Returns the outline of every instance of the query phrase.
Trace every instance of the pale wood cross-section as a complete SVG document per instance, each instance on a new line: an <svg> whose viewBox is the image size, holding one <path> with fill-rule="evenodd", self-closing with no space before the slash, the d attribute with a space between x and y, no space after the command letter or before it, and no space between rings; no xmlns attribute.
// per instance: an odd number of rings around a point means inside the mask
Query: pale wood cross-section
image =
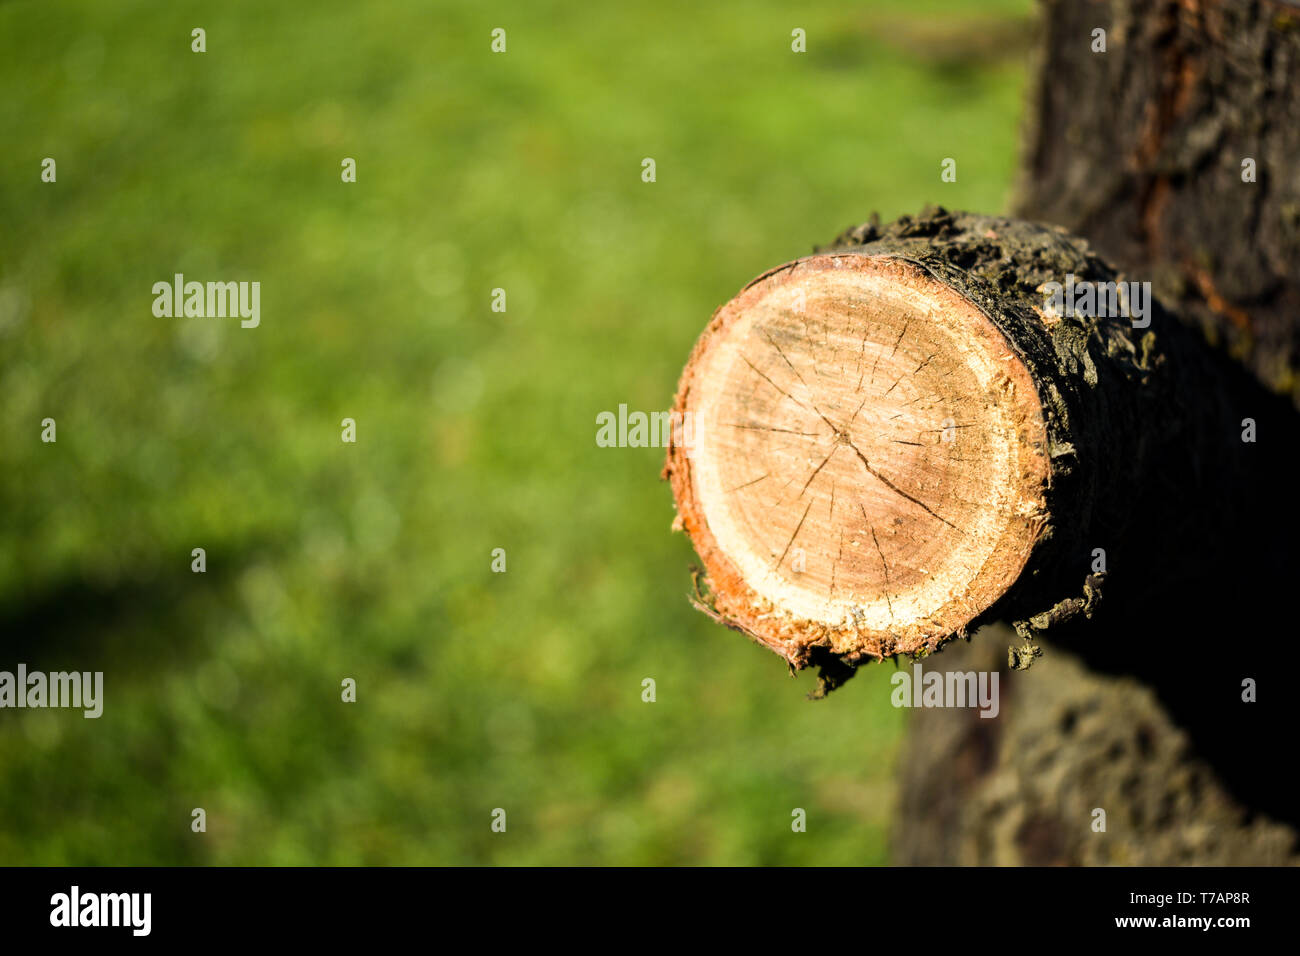
<svg viewBox="0 0 1300 956"><path fill-rule="evenodd" d="M1030 373L994 323L968 299L911 262L887 256L833 254L808 257L767 272L716 313L684 369L675 409L691 421L692 446L670 448L667 468L681 520L704 564L713 612L801 667L814 646L856 659L932 649L998 600L1022 572L1042 528L1049 468L1042 407Z"/></svg>

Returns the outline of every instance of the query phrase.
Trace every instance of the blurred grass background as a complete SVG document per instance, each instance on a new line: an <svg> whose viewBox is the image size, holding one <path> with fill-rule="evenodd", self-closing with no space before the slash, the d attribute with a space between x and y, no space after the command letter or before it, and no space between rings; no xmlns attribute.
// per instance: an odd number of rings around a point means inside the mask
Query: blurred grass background
<svg viewBox="0 0 1300 956"><path fill-rule="evenodd" d="M1014 165L1031 27L1030 0L931 0L684 3L91 3L0 4L0 669L104 670L105 714L0 709L0 864L850 864L887 862L894 758L905 714L889 707L889 668L871 668L823 703L804 700L815 681L693 611L686 600L693 552L677 533L658 449L598 449L594 423L600 410L667 408L689 349L713 310L754 276L877 212L887 219L929 203L994 212L1005 208ZM178 272L193 280L260 280L262 326L243 330L234 319L155 319L151 285ZM489 52L492 28L507 29L508 53ZM957 158L958 182L939 182L942 158ZM340 182L341 158L356 158L358 183ZM207 549L207 574L190 573L192 548ZM40 442L42 418L57 419L58 443ZM340 702L342 678L357 679L358 703ZM39 182L45 156L57 159L57 184ZM339 441L343 417L357 420L357 444ZM191 28L207 30L207 53L190 52ZM190 832L193 807L207 810L207 834ZM507 833L490 832L494 807L508 810ZM790 52L793 28L807 30L807 54ZM657 183L641 182L642 157L657 160ZM507 289L508 312L489 310L494 287ZM808 811L807 833L790 832L794 807ZM507 549L508 573L490 573L496 547ZM641 702L643 678L657 680L657 703Z"/></svg>

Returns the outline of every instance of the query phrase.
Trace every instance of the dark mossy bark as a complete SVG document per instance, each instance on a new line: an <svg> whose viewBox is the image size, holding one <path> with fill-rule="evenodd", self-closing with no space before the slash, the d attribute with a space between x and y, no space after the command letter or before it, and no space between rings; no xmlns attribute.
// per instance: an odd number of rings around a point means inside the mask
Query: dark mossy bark
<svg viewBox="0 0 1300 956"><path fill-rule="evenodd" d="M1300 7L1271 0L1045 0L1038 71L1028 123L1016 215L1059 224L1087 238L1105 258L1151 279L1164 303L1236 356L1263 384L1300 402L1300 99ZM1106 52L1093 52L1093 29L1106 30ZM1254 160L1254 182L1243 182L1243 161Z"/></svg>

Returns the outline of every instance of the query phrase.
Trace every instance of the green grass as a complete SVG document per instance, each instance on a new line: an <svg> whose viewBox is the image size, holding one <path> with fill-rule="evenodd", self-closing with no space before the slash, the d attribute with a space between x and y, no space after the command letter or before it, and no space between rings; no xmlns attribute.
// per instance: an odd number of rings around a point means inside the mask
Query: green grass
<svg viewBox="0 0 1300 956"><path fill-rule="evenodd" d="M428 4L329 1L309 4L10 2L0 8L0 669L103 669L106 706L97 722L68 711L0 710L0 864L884 863L902 714L888 705L888 669L872 668L823 703L803 699L814 682L688 607L690 543L669 531L673 510L656 449L598 449L594 421L602 409L666 409L686 355L712 310L752 277L878 211L887 219L930 203L999 212L1011 183L1025 75L1020 53L962 46L985 26L1028 21L1028 0L801 4L733 2ZM151 285L178 272L196 280L260 280L262 326L242 330L234 320L154 318ZM507 28L508 53L489 52L489 30ZM357 159L358 183L340 183L342 157ZM939 182L942 158L958 159L958 182ZM206 28L208 53L190 53L192 27ZM191 808L207 809L208 833L190 832ZM208 573L190 573L193 547L207 549ZM44 156L57 160L58 183L39 182ZM807 30L808 53L790 53L792 28ZM340 702L342 678L357 679L358 703ZM344 416L358 421L356 445L339 441ZM39 441L44 417L57 419L58 443ZM791 833L792 808L808 810L808 832ZM495 547L507 549L508 573L489 572ZM494 807L508 810L507 833L490 832ZM507 313L489 310L494 287L507 289ZM657 160L657 183L640 181L645 156ZM644 677L657 680L657 703L641 702Z"/></svg>

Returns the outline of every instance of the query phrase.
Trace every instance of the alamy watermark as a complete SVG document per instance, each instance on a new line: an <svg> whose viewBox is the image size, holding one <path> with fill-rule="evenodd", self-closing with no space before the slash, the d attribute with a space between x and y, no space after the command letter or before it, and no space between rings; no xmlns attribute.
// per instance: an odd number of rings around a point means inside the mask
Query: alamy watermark
<svg viewBox="0 0 1300 956"><path fill-rule="evenodd" d="M152 291L155 297L152 310L155 317L204 317L213 318L240 317L242 328L256 328L260 323L260 281L201 282L184 280L183 274L176 273L172 282L163 280L153 284Z"/></svg>
<svg viewBox="0 0 1300 956"><path fill-rule="evenodd" d="M49 674L38 671L28 672L26 665L19 662L15 672L0 671L0 708L70 708L83 709L85 718L92 719L101 717L103 706L103 672L54 672Z"/></svg>
<svg viewBox="0 0 1300 956"><path fill-rule="evenodd" d="M78 885L72 885L68 893L57 893L51 896L50 925L54 927L129 927L135 937L148 936L151 931L151 892L113 893L83 893Z"/></svg>
<svg viewBox="0 0 1300 956"><path fill-rule="evenodd" d="M937 707L961 707L980 708L980 718L996 718L999 712L999 672L924 671L920 662L913 664L912 673L900 670L892 675L890 681L894 688L890 696L894 707L932 708Z"/></svg>
<svg viewBox="0 0 1300 956"><path fill-rule="evenodd" d="M617 413L603 410L596 417L596 443L598 447L666 447L670 444L684 449L688 455L693 451L696 435L693 415L689 412L661 411L647 413L643 411L629 411L627 404L619 404Z"/></svg>
<svg viewBox="0 0 1300 956"><path fill-rule="evenodd" d="M1123 317L1131 319L1133 328L1145 328L1150 326L1151 282L1105 282L1077 281L1073 273L1067 274L1065 284L1053 281L1043 284L1036 290L1047 295L1045 310L1058 318L1067 317Z"/></svg>

